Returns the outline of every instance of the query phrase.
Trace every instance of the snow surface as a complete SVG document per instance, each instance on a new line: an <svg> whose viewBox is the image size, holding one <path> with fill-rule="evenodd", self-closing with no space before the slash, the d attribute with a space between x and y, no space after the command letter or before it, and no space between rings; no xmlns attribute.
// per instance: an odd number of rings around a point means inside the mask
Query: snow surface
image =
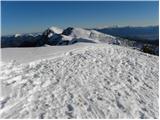
<svg viewBox="0 0 160 120"><path fill-rule="evenodd" d="M21 34L15 34L15 37L17 37L21 36Z"/></svg>
<svg viewBox="0 0 160 120"><path fill-rule="evenodd" d="M15 61L18 63L22 64L24 63L28 63L36 60L45 59L57 56L58 55L63 54L65 52L75 49L79 48L82 49L86 46L90 44L81 43L77 43L79 44L72 45L58 46L54 46L46 45L43 47L36 47L22 48L24 47L18 48L5 48L1 49L1 58L2 62L7 63L8 63L14 60Z"/></svg>
<svg viewBox="0 0 160 120"><path fill-rule="evenodd" d="M100 40L105 38L106 40L111 39L116 39L116 37L110 35L104 34L94 30L88 30L81 28L73 28L72 32L71 32L70 36L74 38L80 38L89 39L96 40Z"/></svg>
<svg viewBox="0 0 160 120"><path fill-rule="evenodd" d="M0 100L1 110L0 112L1 118L158 118L158 81L159 83L158 74L159 71L158 66L158 57L120 46L104 44L86 44L82 47L72 47L75 49L63 49L61 54L56 55L49 58L42 59L34 60L25 64L19 64L14 61L8 63L2 62L0 75L2 92ZM47 46L46 49L50 49L52 48Z"/></svg>
<svg viewBox="0 0 160 120"><path fill-rule="evenodd" d="M64 30L57 27L53 26L48 29L55 33L60 34L63 32L63 31Z"/></svg>

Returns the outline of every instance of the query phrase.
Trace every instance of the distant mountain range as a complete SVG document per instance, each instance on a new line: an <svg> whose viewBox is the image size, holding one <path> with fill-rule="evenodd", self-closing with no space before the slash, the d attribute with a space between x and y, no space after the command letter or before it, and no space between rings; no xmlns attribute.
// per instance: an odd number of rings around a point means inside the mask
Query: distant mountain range
<svg viewBox="0 0 160 120"><path fill-rule="evenodd" d="M65 30L55 27L51 27L42 32L43 33L23 34L17 34L10 36L2 36L1 47L35 47L44 46L45 44L52 45L65 45L74 44L78 42L82 42L97 43L108 43L115 44L117 40L116 41L116 37L106 34L99 32L95 30L89 30L81 28L67 27L69 28L63 29Z"/></svg>
<svg viewBox="0 0 160 120"><path fill-rule="evenodd" d="M2 48L11 47L38 47L46 45L50 45L54 46L61 45L67 45L74 44L79 42L88 43L102 43L113 44L122 46L129 47L145 52L158 55L159 53L159 27L157 26L151 26L149 27L118 27L95 29L87 29L79 28L69 27L65 29L64 30L56 27L51 27L45 30L42 33L18 34L7 36L2 36L1 39L1 46Z"/></svg>
<svg viewBox="0 0 160 120"><path fill-rule="evenodd" d="M126 38L133 40L158 40L159 38L159 26L154 26L138 27L134 27L129 26L125 27L114 27L100 28L94 29L96 30L103 33L108 34L115 36Z"/></svg>

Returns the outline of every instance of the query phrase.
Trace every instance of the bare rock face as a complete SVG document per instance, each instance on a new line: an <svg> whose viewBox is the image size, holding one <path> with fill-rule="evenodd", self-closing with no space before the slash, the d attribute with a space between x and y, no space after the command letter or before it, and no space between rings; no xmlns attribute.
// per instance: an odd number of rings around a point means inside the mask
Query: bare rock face
<svg viewBox="0 0 160 120"><path fill-rule="evenodd" d="M56 27L53 27L49 28L43 32L42 36L44 37L42 38L45 43L45 44L52 45L60 45L58 43L62 41L62 35L61 34L63 30Z"/></svg>
<svg viewBox="0 0 160 120"><path fill-rule="evenodd" d="M68 36L73 32L71 31L75 28L71 27L69 27L63 31L62 34Z"/></svg>
<svg viewBox="0 0 160 120"><path fill-rule="evenodd" d="M46 44L51 45L58 45L58 43L62 40L62 36L59 34L55 34L50 37L48 39L46 43Z"/></svg>

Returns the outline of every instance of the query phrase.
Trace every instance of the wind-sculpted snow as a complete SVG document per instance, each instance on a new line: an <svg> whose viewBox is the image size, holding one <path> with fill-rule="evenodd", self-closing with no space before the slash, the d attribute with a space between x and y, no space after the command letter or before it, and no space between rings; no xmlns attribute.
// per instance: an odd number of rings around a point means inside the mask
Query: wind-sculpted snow
<svg viewBox="0 0 160 120"><path fill-rule="evenodd" d="M76 49L53 58L36 61L26 64L17 65L15 61L7 65L3 64L1 68L1 76L2 96L0 100L1 108L1 118L158 118L158 72L158 57L150 55L126 48L123 48L119 46L95 44L94 45L87 46L82 49Z"/></svg>

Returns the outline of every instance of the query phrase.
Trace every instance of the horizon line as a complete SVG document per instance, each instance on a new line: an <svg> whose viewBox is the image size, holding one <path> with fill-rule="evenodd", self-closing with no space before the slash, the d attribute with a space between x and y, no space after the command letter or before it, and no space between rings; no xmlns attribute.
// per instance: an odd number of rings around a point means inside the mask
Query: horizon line
<svg viewBox="0 0 160 120"><path fill-rule="evenodd" d="M54 25L49 27L45 27L47 28L42 31L27 32L21 32L23 33L19 32L8 34L2 34L2 28L1 31L1 37L4 36L11 36L17 34L27 34L36 33L40 33L46 30L47 29L51 28L52 27L57 27L63 29L67 29L69 27L77 28L90 29L99 29L112 28L116 28L131 27L154 27L158 26L159 28L159 24L155 25L140 25L142 26L134 25L116 25L108 26L104 26L100 27L102 26L92 27L81 27L69 26L64 28L57 26L59 25Z"/></svg>

